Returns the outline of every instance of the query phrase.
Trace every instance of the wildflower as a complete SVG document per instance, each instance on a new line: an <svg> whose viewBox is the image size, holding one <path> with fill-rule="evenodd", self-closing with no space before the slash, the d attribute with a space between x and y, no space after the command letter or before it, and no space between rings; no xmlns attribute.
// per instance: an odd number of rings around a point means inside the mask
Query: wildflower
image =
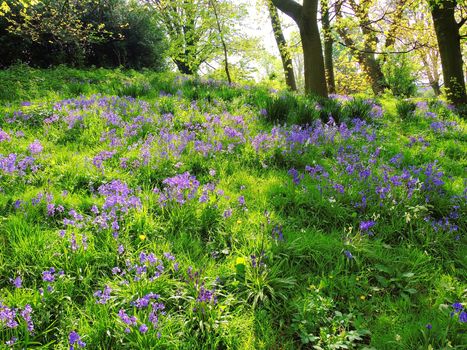
<svg viewBox="0 0 467 350"><path fill-rule="evenodd" d="M0 130L0 142L7 141L9 141L10 140L10 136L4 131L1 129Z"/></svg>
<svg viewBox="0 0 467 350"><path fill-rule="evenodd" d="M274 239L281 241L285 240L284 239L282 225L276 225L272 230L272 235Z"/></svg>
<svg viewBox="0 0 467 350"><path fill-rule="evenodd" d="M43 148L43 146L41 144L38 140L35 140L34 142L30 144L28 148L31 153L33 154L37 154L42 152Z"/></svg>
<svg viewBox="0 0 467 350"><path fill-rule="evenodd" d="M344 250L344 254L349 260L353 259L353 256L351 252L347 250Z"/></svg>
<svg viewBox="0 0 467 350"><path fill-rule="evenodd" d="M98 291L94 293L94 296L99 299L95 302L98 304L106 304L109 299L110 301L110 295L112 291L112 289L108 286L106 285L103 291L98 290Z"/></svg>
<svg viewBox="0 0 467 350"><path fill-rule="evenodd" d="M292 168L288 171L288 173L291 177L292 176L294 185L298 185L299 184L301 179L303 178L296 169Z"/></svg>
<svg viewBox="0 0 467 350"><path fill-rule="evenodd" d="M142 324L139 328L140 333L144 333L143 334L147 332L148 331L148 327L144 324Z"/></svg>
<svg viewBox="0 0 467 350"><path fill-rule="evenodd" d="M462 323L467 323L467 313L463 311L459 314L459 321Z"/></svg>
<svg viewBox="0 0 467 350"><path fill-rule="evenodd" d="M251 260L251 264L253 268L256 268L257 264L257 260L255 259L257 259L255 255L252 255L250 256Z"/></svg>
<svg viewBox="0 0 467 350"><path fill-rule="evenodd" d="M16 337L12 337L10 340L6 341L6 343L5 344L10 347L11 347L16 343L17 339Z"/></svg>
<svg viewBox="0 0 467 350"><path fill-rule="evenodd" d="M21 312L21 315L25 321L27 325L27 328L30 333L33 333L34 331L34 325L31 316L32 311L33 311L31 306L28 304L26 304L24 308Z"/></svg>
<svg viewBox="0 0 467 350"><path fill-rule="evenodd" d="M458 313L463 310L463 305L461 303L457 302L456 302L452 304L452 308L453 308L455 313Z"/></svg>
<svg viewBox="0 0 467 350"><path fill-rule="evenodd" d="M429 322L425 327L427 328L425 329L431 330L432 328L432 326Z"/></svg>
<svg viewBox="0 0 467 350"><path fill-rule="evenodd" d="M201 286L201 287L198 294L197 301L199 302L212 303L216 304L217 300L215 296L215 291L214 289L210 290L207 289L203 286Z"/></svg>
<svg viewBox="0 0 467 350"><path fill-rule="evenodd" d="M18 289L22 287L22 280L20 276L18 276L12 281L14 282L12 282L15 287L16 288Z"/></svg>
<svg viewBox="0 0 467 350"><path fill-rule="evenodd" d="M359 227L361 231L369 231L370 229L371 228L376 225L376 222L371 220L369 221L364 221L360 222L360 223Z"/></svg>
<svg viewBox="0 0 467 350"><path fill-rule="evenodd" d="M121 255L123 254L125 250L124 246L120 244L118 248L118 254Z"/></svg>
<svg viewBox="0 0 467 350"><path fill-rule="evenodd" d="M131 317L127 315L124 309L120 309L118 315L121 321L125 324L129 326L136 326L136 318L135 316L131 316ZM127 329L129 329L128 327Z"/></svg>
<svg viewBox="0 0 467 350"><path fill-rule="evenodd" d="M77 348L74 346L77 346L81 348L84 348L86 345L86 343L81 340L81 338L77 332L73 331L69 333L69 337L68 338L70 346L69 350L74 350Z"/></svg>
<svg viewBox="0 0 467 350"><path fill-rule="evenodd" d="M42 273L42 277L43 281L48 282L54 282L55 280L55 275L54 277L55 269L53 267L43 272Z"/></svg>

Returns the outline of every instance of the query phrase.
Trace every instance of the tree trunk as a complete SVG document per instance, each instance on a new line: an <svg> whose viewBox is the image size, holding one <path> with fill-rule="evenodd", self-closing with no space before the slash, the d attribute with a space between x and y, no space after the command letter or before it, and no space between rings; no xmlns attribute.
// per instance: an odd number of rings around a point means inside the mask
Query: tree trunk
<svg viewBox="0 0 467 350"><path fill-rule="evenodd" d="M434 28L436 33L441 60L444 82L446 89L447 100L457 106L467 104L467 98L464 77L462 55L460 41L459 26L455 19L454 10L456 4L455 0L443 0L445 1L432 3L432 7L431 12L434 24Z"/></svg>
<svg viewBox="0 0 467 350"><path fill-rule="evenodd" d="M291 17L298 25L302 42L304 57L304 62L305 92L315 94L319 96L327 97L327 89L321 40L318 28L317 19L317 14L318 0L303 0L303 6L293 0L272 0L275 6L283 12Z"/></svg>
<svg viewBox="0 0 467 350"><path fill-rule="evenodd" d="M228 57L228 52L222 29L216 6L213 0L210 0L210 3L213 9L214 14L215 16L217 27L220 37L223 49L224 57L224 67L227 78L229 84L232 84L232 81L229 68Z"/></svg>
<svg viewBox="0 0 467 350"><path fill-rule="evenodd" d="M293 91L297 90L291 55L284 36L281 25L277 9L270 0L268 0L267 3L272 26L275 39L278 47L282 62L284 72L285 76L285 81L288 88Z"/></svg>
<svg viewBox="0 0 467 350"><path fill-rule="evenodd" d="M386 88L389 88L385 81L385 78L380 65L378 61L375 59L374 54L362 53L363 59L362 61L364 70L369 78L373 93L376 95L382 94Z"/></svg>
<svg viewBox="0 0 467 350"><path fill-rule="evenodd" d="M435 96L440 96L441 93L439 81L432 81L431 80L430 85L433 90L435 94Z"/></svg>
<svg viewBox="0 0 467 350"><path fill-rule="evenodd" d="M178 69L182 74L193 75L194 73L193 69L187 64L183 61L175 59L174 58L174 63L175 63Z"/></svg>
<svg viewBox="0 0 467 350"><path fill-rule="evenodd" d="M338 33L342 38L346 47L349 47L352 53L357 59L359 63L362 67L369 80L372 90L375 95L379 95L383 93L385 89L389 87L386 82L381 66L375 56L374 52L376 48L377 38L374 32L368 28L370 21L367 11L362 11L354 1L351 1L351 5L359 20L359 25L363 35L363 50L358 49L356 44L352 38L348 34L346 30L342 28L338 29ZM336 5L336 11L337 17L341 18L341 4Z"/></svg>
<svg viewBox="0 0 467 350"><path fill-rule="evenodd" d="M334 71L333 60L333 39L331 35L330 29L329 8L328 0L321 0L321 11L322 25L324 37L324 58L326 77L327 84L329 92L334 94L336 92Z"/></svg>

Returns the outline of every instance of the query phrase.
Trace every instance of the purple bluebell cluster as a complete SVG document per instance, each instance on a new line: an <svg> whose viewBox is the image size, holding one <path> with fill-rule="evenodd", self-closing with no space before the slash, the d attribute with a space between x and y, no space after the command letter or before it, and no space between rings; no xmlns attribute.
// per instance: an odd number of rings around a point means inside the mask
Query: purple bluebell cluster
<svg viewBox="0 0 467 350"><path fill-rule="evenodd" d="M4 142L12 140L11 139L10 135L5 131L0 128L0 142Z"/></svg>
<svg viewBox="0 0 467 350"><path fill-rule="evenodd" d="M34 334L34 324L31 315L33 311L32 307L27 303L22 309L14 308L9 307L0 301L0 325L4 326L10 329L14 329L20 326L21 320L25 322L27 329L30 334Z"/></svg>
<svg viewBox="0 0 467 350"><path fill-rule="evenodd" d="M456 315L458 315L459 322L463 323L467 323L467 312L465 312L464 307L460 302L456 302L451 305L451 306L453 310L450 315L453 317Z"/></svg>
<svg viewBox="0 0 467 350"><path fill-rule="evenodd" d="M79 348L83 348L86 347L86 343L82 341L81 337L80 336L76 331L71 331L73 332L70 332L68 337L70 348L69 346L69 350L75 350Z"/></svg>
<svg viewBox="0 0 467 350"><path fill-rule="evenodd" d="M37 140L33 141L28 147L29 150L31 154L38 154L42 152L43 151L43 147L41 143Z"/></svg>
<svg viewBox="0 0 467 350"><path fill-rule="evenodd" d="M111 295L112 289L110 286L106 285L102 291L100 290L96 291L94 294L97 300L96 301L97 304L105 304L111 299Z"/></svg>
<svg viewBox="0 0 467 350"><path fill-rule="evenodd" d="M35 158L31 156L27 156L20 154L11 153L5 157L0 154L0 175L3 171L3 173L11 175L17 175L21 177L25 176L29 172L35 173L39 168L39 166L36 162Z"/></svg>

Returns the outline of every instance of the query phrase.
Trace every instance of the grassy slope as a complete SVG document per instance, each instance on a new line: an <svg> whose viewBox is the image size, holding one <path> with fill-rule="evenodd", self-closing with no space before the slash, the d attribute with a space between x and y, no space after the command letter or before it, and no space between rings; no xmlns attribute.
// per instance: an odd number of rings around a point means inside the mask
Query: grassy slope
<svg viewBox="0 0 467 350"><path fill-rule="evenodd" d="M10 141L0 142L0 155L29 155L28 145L39 139L44 151L35 156L38 171L26 170L26 175L0 173L0 271L1 303L9 307L32 306L35 334L28 334L24 321L18 314L19 326L12 330L0 322L0 339L3 344L14 336L25 347L66 348L70 331L77 330L89 348L232 348L245 349L298 348L318 344L324 349L339 344L354 348L403 349L459 347L467 342L465 324L450 316L452 302L466 302L465 205L466 123L450 115L445 118L458 122L457 130L435 133L423 113L405 122L395 114L394 101L381 101L388 112L375 126L377 141L369 142L360 134L297 147L304 153L282 152L287 146L278 146L256 153L250 140L261 132L269 132L272 127L259 118L269 94L265 88L230 88L222 85L187 82L172 75L99 70L84 71L61 69L47 71L23 70L0 72L1 87L0 128L10 135ZM339 146L353 146L348 156L357 154L366 165L370 153L381 147L381 154L374 168L374 176L382 176L384 165L391 166L390 175L412 165L424 167L436 160L443 174L442 194L416 192L411 199L399 188L391 189L393 197L379 203L369 182L357 182L353 175L345 174L338 162ZM122 180L141 199L142 207L121 215L118 241L112 238L112 231L87 223L81 227L67 227L64 239L59 234L71 208L87 217L94 217L90 207L94 204L101 208L105 199L96 189L115 179ZM162 180L187 171L204 184L212 182L225 194L212 194L206 204L190 199L181 207L170 203L161 209L152 190L156 187L163 188ZM185 131L194 131L198 140L214 139L224 144L238 142L231 152L211 152L205 157L190 143L180 156L170 152L166 158L160 136L146 144L151 156L148 165L121 167L119 157L143 163L144 144L150 134L159 135L164 128L180 136ZM42 121L54 114L51 104L83 94L82 101L95 94L137 97L136 101L122 97L123 107L110 102L85 107L85 112L55 112L63 119L46 127ZM137 330L143 321L150 326L149 309L138 310L130 303L150 292L159 293L167 314L160 316L158 328L143 334ZM305 165L320 164L327 169L333 182L342 184L347 189L343 195L306 176L295 186L288 172L293 167L303 174ZM135 280L135 272L126 263L139 264L141 252L154 252L166 269L160 278ZM145 123L131 136L124 136L125 126L114 126L104 123L105 111L114 112L127 122L141 114L158 122ZM441 219L453 212L450 198L457 195L461 217L450 220L460 228L454 233L443 227L436 231L423 217ZM92 163L100 151L111 150L108 139L100 140L102 134L114 128L123 145L115 147L117 153L99 168ZM122 308L139 319L129 335L117 313ZM52 267L65 272L52 283L43 282L42 273ZM111 286L111 299L105 304L97 304L95 292ZM373 236L359 230L359 223L376 218ZM206 289L215 289L216 300L199 301L204 280ZM361 191L368 191L369 206L365 209L355 209ZM407 146L410 136L424 137L429 146ZM65 212L47 216L47 204L63 205ZM227 125L246 136L229 139L224 132ZM6 123L19 109L32 118ZM66 117L75 114L84 116L70 129ZM403 153L402 164L395 166L388 161L399 153ZM10 281L21 275L23 286L17 290ZM127 271L125 276L111 274L114 266ZM180 269L162 254L172 252ZM220 116L220 124L212 123L210 116ZM275 227L282 227L284 240L280 239ZM122 255L116 250L121 243L126 250ZM223 213L231 208L232 216L225 219ZM83 248L82 237L87 237L88 249ZM201 271L195 278L186 270ZM159 120L169 112L174 119ZM72 237L76 238L78 247L73 250ZM432 198L427 207L425 194ZM205 122L206 129L195 129ZM161 91L173 94L161 97Z"/></svg>

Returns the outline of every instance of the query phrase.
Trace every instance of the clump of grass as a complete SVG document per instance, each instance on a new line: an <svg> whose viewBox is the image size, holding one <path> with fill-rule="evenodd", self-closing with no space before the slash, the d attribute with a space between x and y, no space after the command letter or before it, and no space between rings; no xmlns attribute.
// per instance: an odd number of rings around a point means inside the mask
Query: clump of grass
<svg viewBox="0 0 467 350"><path fill-rule="evenodd" d="M404 120L408 120L412 119L415 115L416 108L416 104L412 101L408 100L399 100L396 105L396 108L397 114L400 118Z"/></svg>

